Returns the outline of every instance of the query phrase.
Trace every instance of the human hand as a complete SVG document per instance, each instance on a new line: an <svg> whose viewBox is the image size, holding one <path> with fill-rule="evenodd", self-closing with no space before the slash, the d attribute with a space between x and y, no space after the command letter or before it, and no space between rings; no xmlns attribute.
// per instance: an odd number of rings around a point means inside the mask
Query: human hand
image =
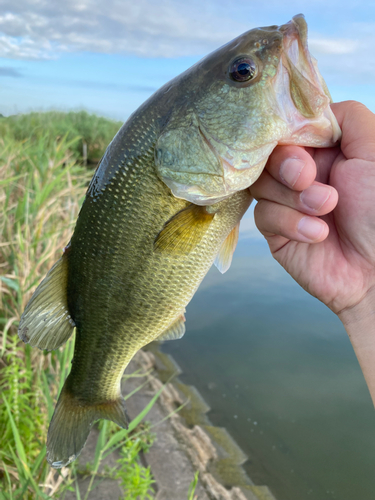
<svg viewBox="0 0 375 500"><path fill-rule="evenodd" d="M331 105L343 133L340 146L326 149L303 148L295 146L279 146L272 154L262 175L249 190L258 202L255 208L255 220L258 227L267 240L273 255L301 286L328 306L339 316L346 329L360 364L375 406L375 115L360 103L349 101Z"/></svg>
<svg viewBox="0 0 375 500"><path fill-rule="evenodd" d="M305 148L294 146L279 146L273 152L261 177L250 188L251 193L258 202L255 208L255 219L257 226L267 240L274 258L284 267L301 286L328 306L346 323L365 314L372 314L375 285L375 115L362 104L352 101L348 101L331 105L343 133L341 146L324 149Z"/></svg>

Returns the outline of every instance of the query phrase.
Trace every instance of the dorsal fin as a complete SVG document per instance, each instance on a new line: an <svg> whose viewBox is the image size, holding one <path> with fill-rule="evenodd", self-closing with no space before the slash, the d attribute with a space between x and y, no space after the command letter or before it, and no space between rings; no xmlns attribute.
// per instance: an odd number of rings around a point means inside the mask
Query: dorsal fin
<svg viewBox="0 0 375 500"><path fill-rule="evenodd" d="M67 290L68 264L66 254L64 254L54 265L47 274L34 293L27 305L20 321L18 331L19 336L22 341L38 348L50 350L56 349L66 342L72 333L74 329L75 324L69 313L67 301Z"/></svg>
<svg viewBox="0 0 375 500"><path fill-rule="evenodd" d="M220 272L224 274L229 268L231 264L234 252L237 245L239 233L239 227L240 223L238 223L229 234L223 243L217 256L214 262L215 265Z"/></svg>
<svg viewBox="0 0 375 500"><path fill-rule="evenodd" d="M169 326L167 330L163 332L160 336L155 339L157 341L175 340L178 339L182 338L186 330L185 325L185 318L184 314L183 314L178 317L176 321L175 321Z"/></svg>
<svg viewBox="0 0 375 500"><path fill-rule="evenodd" d="M205 207L192 204L175 215L166 223L161 231L156 238L154 244L154 252L166 252L171 254L182 255L189 254L201 240L209 227L213 219L215 214L211 214L207 212Z"/></svg>

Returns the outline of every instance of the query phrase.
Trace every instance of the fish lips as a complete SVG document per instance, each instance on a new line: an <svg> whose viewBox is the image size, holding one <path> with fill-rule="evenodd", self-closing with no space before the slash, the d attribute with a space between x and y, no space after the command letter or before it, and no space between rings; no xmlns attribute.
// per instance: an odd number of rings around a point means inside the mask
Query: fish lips
<svg viewBox="0 0 375 500"><path fill-rule="evenodd" d="M335 117L330 107L332 100L326 84L317 67L317 62L311 55L308 48L307 37L308 29L304 16L300 13L289 22L279 27L279 31L283 34L283 48L277 73L274 79L274 87L280 113L284 120L291 128L291 137L283 139L279 144L301 144L314 147L330 147L336 145L341 138L341 130ZM289 93L281 90L289 87Z"/></svg>

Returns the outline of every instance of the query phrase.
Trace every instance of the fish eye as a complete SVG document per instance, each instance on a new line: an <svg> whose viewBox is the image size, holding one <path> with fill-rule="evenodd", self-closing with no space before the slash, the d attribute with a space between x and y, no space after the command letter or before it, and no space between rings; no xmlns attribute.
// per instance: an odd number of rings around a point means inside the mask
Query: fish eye
<svg viewBox="0 0 375 500"><path fill-rule="evenodd" d="M254 61L248 57L240 57L233 61L230 66L229 70L229 74L232 80L239 82L245 82L253 79L257 72L257 67Z"/></svg>

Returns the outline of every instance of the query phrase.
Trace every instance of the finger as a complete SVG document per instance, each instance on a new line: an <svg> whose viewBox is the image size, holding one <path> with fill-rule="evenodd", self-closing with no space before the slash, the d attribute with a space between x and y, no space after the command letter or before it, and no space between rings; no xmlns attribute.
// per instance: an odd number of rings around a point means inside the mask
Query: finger
<svg viewBox="0 0 375 500"><path fill-rule="evenodd" d="M309 216L291 208L272 202L264 200L260 200L255 207L254 214L256 224L261 233L269 240L275 235L281 236L289 240L307 243L317 243L322 241L328 236L329 230L328 225L324 221L317 217Z"/></svg>
<svg viewBox="0 0 375 500"><path fill-rule="evenodd" d="M295 191L276 181L268 172L265 172L250 188L251 195L257 200L268 200L279 204L284 205L304 213L314 215L324 215L330 212L336 207L338 200L338 194L335 188L330 186L315 182L302 192Z"/></svg>
<svg viewBox="0 0 375 500"><path fill-rule="evenodd" d="M332 109L343 132L341 144L341 148L344 154L347 159L357 158L371 161L375 161L375 138L374 134L375 126L375 115L367 107L360 103L355 101L346 101L338 103L331 104Z"/></svg>
<svg viewBox="0 0 375 500"><path fill-rule="evenodd" d="M330 184L330 177L332 166L335 160L339 154L342 154L339 145L331 148L322 148L313 150L312 155L316 165L317 169L317 175L315 180L324 184Z"/></svg>
<svg viewBox="0 0 375 500"><path fill-rule="evenodd" d="M279 146L275 148L267 163L266 168L270 175L283 184L297 191L302 191L312 184L316 176L316 165L310 154L303 148L298 146L291 146Z"/></svg>

